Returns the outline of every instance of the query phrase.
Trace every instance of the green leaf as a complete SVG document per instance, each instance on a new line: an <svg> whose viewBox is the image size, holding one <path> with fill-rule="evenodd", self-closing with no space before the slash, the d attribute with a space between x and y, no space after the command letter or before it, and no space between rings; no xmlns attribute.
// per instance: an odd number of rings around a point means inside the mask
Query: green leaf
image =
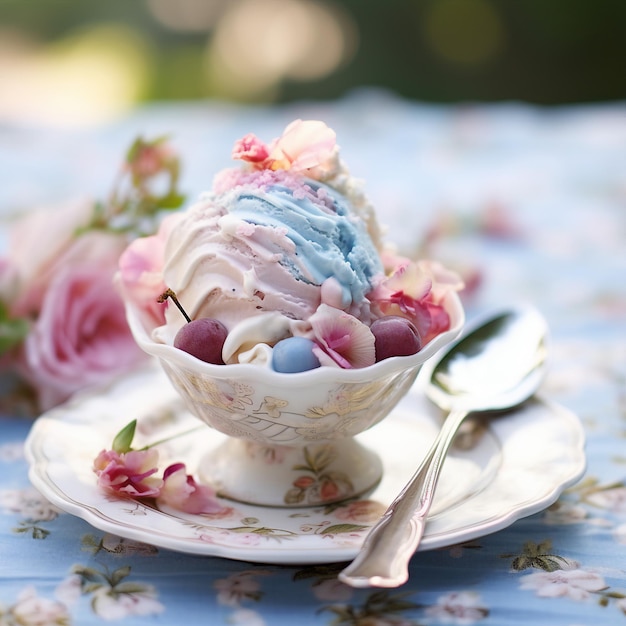
<svg viewBox="0 0 626 626"><path fill-rule="evenodd" d="M88 595L94 593L105 586L104 585L103 583L90 583L85 585L84 584L83 590L82 588L83 593Z"/></svg>
<svg viewBox="0 0 626 626"><path fill-rule="evenodd" d="M548 572L552 572L563 569L563 565L567 563L566 560L561 557L554 555L542 555L535 559L537 566L541 569Z"/></svg>
<svg viewBox="0 0 626 626"><path fill-rule="evenodd" d="M329 534L337 534L355 532L362 530L369 527L366 525L362 525L354 524L345 523L341 524L337 524L329 526L325 528L321 532L322 535Z"/></svg>
<svg viewBox="0 0 626 626"><path fill-rule="evenodd" d="M5 304L0 301L0 355L4 354L21 343L25 338L28 333L29 327L27 320L20 318L13 318L11 317Z"/></svg>
<svg viewBox="0 0 626 626"><path fill-rule="evenodd" d="M335 454L333 449L329 446L324 446L317 450L313 457L313 462L317 472L321 472L329 465L333 462L335 458Z"/></svg>
<svg viewBox="0 0 626 626"><path fill-rule="evenodd" d="M514 558L512 562L512 569L516 571L521 571L532 567L532 559L527 556L519 556Z"/></svg>
<svg viewBox="0 0 626 626"><path fill-rule="evenodd" d="M35 539L46 539L50 533L50 531L43 528L37 526L33 526L32 529L32 538Z"/></svg>
<svg viewBox="0 0 626 626"><path fill-rule="evenodd" d="M185 200L185 196L176 192L172 192L168 194L155 200L155 204L157 208L166 209L174 209L178 208L182 205Z"/></svg>
<svg viewBox="0 0 626 626"><path fill-rule="evenodd" d="M299 503L303 501L305 497L305 491L298 488L293 488L286 493L284 497L285 504L295 504Z"/></svg>
<svg viewBox="0 0 626 626"><path fill-rule="evenodd" d="M72 572L77 575L81 577L84 581L89 582L102 582L102 573L95 569L94 568L77 565L72 568Z"/></svg>
<svg viewBox="0 0 626 626"><path fill-rule="evenodd" d="M114 571L110 578L111 586L119 585L120 582L130 574L131 568L130 566L125 566Z"/></svg>
<svg viewBox="0 0 626 626"><path fill-rule="evenodd" d="M291 467L292 471L300 471L313 472L312 468L310 466L298 464Z"/></svg>
<svg viewBox="0 0 626 626"><path fill-rule="evenodd" d="M146 585L139 582L131 582L127 581L115 586L114 591L117 595L126 594L135 594L142 593L146 591Z"/></svg>
<svg viewBox="0 0 626 626"><path fill-rule="evenodd" d="M134 436L137 423L137 419L134 419L121 430L118 433L113 440L112 449L119 454L128 452L132 450L132 441Z"/></svg>
<svg viewBox="0 0 626 626"><path fill-rule="evenodd" d="M130 164L136 159L140 151L146 144L146 143L141 136L136 138L128 149L126 155L126 162Z"/></svg>

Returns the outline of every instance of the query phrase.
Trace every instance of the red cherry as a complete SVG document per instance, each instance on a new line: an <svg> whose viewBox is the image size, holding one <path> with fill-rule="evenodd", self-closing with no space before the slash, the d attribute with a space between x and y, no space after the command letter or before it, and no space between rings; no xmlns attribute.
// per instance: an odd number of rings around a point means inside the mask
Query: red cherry
<svg viewBox="0 0 626 626"><path fill-rule="evenodd" d="M390 315L378 319L372 323L370 329L375 338L375 344L376 362L394 356L405 356L414 354L421 349L422 343L420 335L414 324L409 320L403 317Z"/></svg>
<svg viewBox="0 0 626 626"><path fill-rule="evenodd" d="M228 333L227 329L220 321L210 318L201 318L192 321L184 325L177 333L174 340L174 346L190 354L203 361L214 364L224 364L222 357L222 349Z"/></svg>

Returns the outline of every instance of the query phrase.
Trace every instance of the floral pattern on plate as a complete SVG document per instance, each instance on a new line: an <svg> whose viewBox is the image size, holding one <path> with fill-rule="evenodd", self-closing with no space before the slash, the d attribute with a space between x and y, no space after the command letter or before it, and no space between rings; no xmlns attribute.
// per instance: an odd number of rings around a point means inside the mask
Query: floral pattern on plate
<svg viewBox="0 0 626 626"><path fill-rule="evenodd" d="M359 437L365 445L375 448L386 466L382 482L365 498L334 505L307 507L293 509L256 506L223 500L225 510L218 515L193 515L109 496L98 490L92 468L93 458L125 421L136 418L144 427L138 436L151 439L157 431L161 438L187 430L198 421L181 407L178 398L161 371L151 368L139 371L99 393L85 394L37 420L27 440L26 450L31 466L31 480L53 504L90 522L93 526L126 538L179 551L267 563L320 563L347 560L355 555L368 531L411 475L438 429L436 415L415 387L387 420ZM441 547L493 532L552 504L564 488L578 480L585 467L582 429L577 418L559 406L535 400L519 410L492 422L468 450L455 450L446 463L421 549ZM162 454L173 459L184 458L191 472L209 451L223 441L224 436L208 428L164 443Z"/></svg>

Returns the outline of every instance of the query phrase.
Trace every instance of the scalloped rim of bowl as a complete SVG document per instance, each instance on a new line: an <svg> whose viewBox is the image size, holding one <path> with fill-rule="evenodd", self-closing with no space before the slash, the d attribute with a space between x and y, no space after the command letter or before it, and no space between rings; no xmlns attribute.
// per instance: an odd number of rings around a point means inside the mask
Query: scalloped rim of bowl
<svg viewBox="0 0 626 626"><path fill-rule="evenodd" d="M457 292L449 292L444 299L444 307L450 317L450 328L435 337L418 352L412 355L391 357L364 368L347 369L324 366L311 370L295 373L276 372L270 368L252 364L240 364L218 365L205 362L171 345L155 342L150 337L131 303L126 300L126 315L129 326L137 344L147 353L158 358L175 363L184 368L191 369L199 373L219 379L229 379L252 374L260 382L265 382L293 387L312 384L330 379L339 383L365 382L391 373L400 369L415 367L424 363L440 349L458 337L463 329L465 321L464 309Z"/></svg>

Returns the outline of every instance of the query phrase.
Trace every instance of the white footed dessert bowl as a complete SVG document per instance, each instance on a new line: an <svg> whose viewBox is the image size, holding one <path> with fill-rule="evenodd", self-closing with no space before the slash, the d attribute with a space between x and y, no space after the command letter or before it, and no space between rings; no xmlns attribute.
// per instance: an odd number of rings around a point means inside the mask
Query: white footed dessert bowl
<svg viewBox="0 0 626 626"><path fill-rule="evenodd" d="M135 340L145 352L157 358L178 393L191 413L211 427L228 436L227 440L203 459L199 469L199 480L214 487L220 495L237 501L266 506L294 507L333 503L365 494L380 481L383 469L378 453L362 445L355 437L384 419L411 387L423 363L460 334L464 323L464 313L458 294L450 292L442 303L450 319L449 329L438 335L413 355L388 358L364 368L346 369L325 366L299 373L281 373L257 364L216 365L204 362L173 346L154 341L131 302L126 303L128 321Z"/></svg>

